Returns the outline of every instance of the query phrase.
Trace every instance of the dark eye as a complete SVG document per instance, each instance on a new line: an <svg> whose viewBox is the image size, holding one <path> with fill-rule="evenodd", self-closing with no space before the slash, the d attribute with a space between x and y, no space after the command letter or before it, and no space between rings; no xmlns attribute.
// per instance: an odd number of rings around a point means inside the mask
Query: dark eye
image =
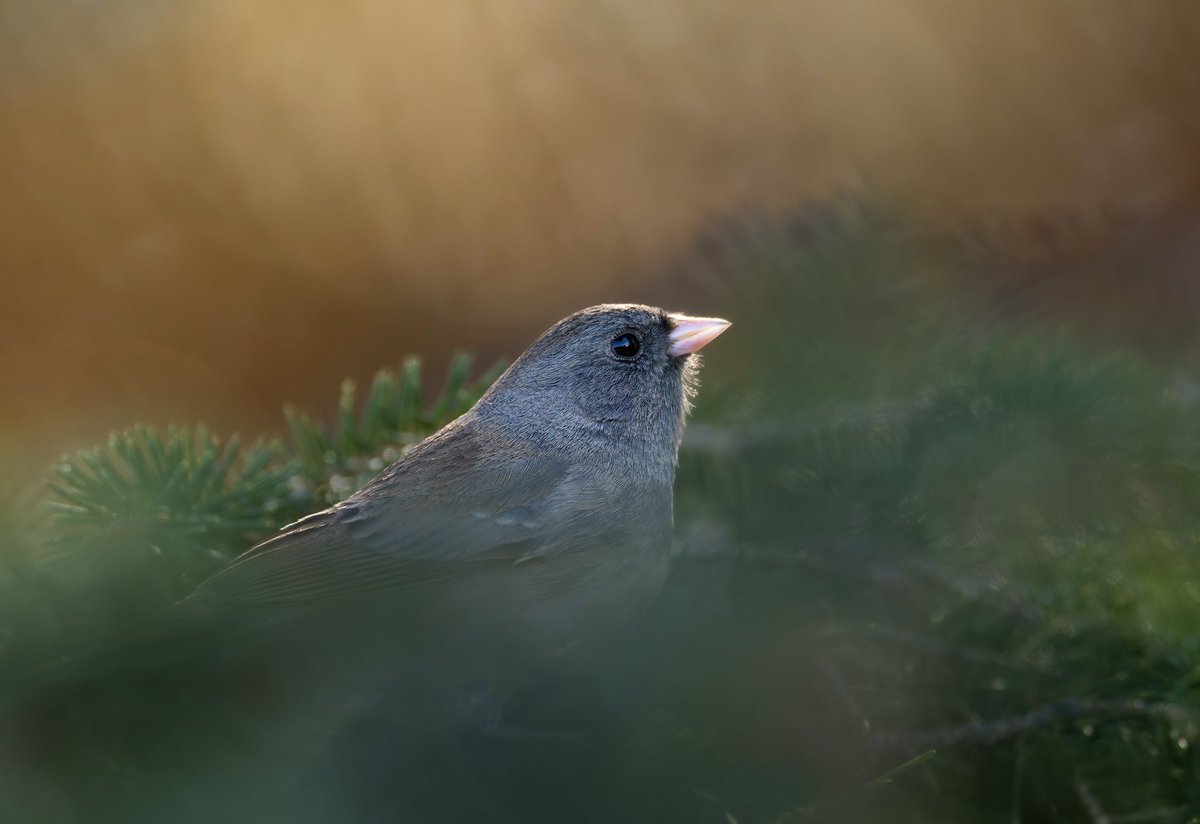
<svg viewBox="0 0 1200 824"><path fill-rule="evenodd" d="M611 351L617 356L621 358L628 359L634 358L639 352L641 347L641 343L639 339L634 333L623 333L612 339L610 346Z"/></svg>

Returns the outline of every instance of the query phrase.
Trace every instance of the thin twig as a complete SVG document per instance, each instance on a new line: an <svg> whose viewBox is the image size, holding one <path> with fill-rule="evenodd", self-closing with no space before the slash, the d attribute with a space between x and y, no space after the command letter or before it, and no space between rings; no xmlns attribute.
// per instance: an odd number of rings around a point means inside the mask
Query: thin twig
<svg viewBox="0 0 1200 824"><path fill-rule="evenodd" d="M1148 702L1142 699L1095 701L1075 699L1065 699L1035 709L1023 714L1006 718L945 727L933 730L905 732L877 732L872 735L873 742L882 749L923 750L930 747L947 747L968 741L993 743L1011 738L1026 731L1081 717L1098 715L1152 717L1174 717L1184 711L1180 706L1166 702Z"/></svg>
<svg viewBox="0 0 1200 824"><path fill-rule="evenodd" d="M1077 772L1075 782L1075 788L1078 796L1085 809L1086 809L1093 824L1112 824L1111 820L1088 785Z"/></svg>

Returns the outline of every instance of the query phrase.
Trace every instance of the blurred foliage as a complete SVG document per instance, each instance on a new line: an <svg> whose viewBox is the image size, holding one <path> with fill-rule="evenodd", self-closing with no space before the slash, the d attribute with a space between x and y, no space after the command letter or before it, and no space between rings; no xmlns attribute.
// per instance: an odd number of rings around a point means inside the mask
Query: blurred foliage
<svg viewBox="0 0 1200 824"><path fill-rule="evenodd" d="M734 649L767 637L810 665L804 672L779 669L778 649L763 654L788 694L754 708L768 740L780 718L820 728L821 753L807 753L809 769L831 781L855 774L861 782L930 748L939 753L886 787L823 803L785 820L1116 820L1184 821L1200 813L1200 763L1193 755L1200 717L1195 659L1200 647L1200 557L1197 553L1200 458L1196 403L1179 377L1137 353L1098 343L1076 329L1000 317L984 284L964 283L960 263L883 222L866 231L826 232L814 244L811 224L739 236L718 255L717 272L737 271L734 317L753 317L730 341L749 374L706 395L704 406L721 424L696 428L680 467L680 521L691 525L676 573L729 543L737 548L740 569L771 569L705 600L738 615ZM706 673L717 708L744 692L742 685ZM728 632L707 627L678 653L678 665ZM792 702L798 693L817 705L798 712Z"/></svg>
<svg viewBox="0 0 1200 824"><path fill-rule="evenodd" d="M153 617L156 611L181 597L240 553L285 524L347 496L411 445L464 411L500 373L500 363L471 380L472 358L459 354L451 360L443 390L424 403L420 360L409 358L399 372L379 370L359 411L353 382L344 382L333 424L325 426L290 406L285 411L291 437L286 442L258 440L245 447L237 435L224 439L202 426L171 426L164 431L140 425L112 433L105 444L67 456L51 469L42 517L30 493L10 493L0 513L0 535L6 572L0 604L0 630L10 641L4 650L10 665L53 658Z"/></svg>
<svg viewBox="0 0 1200 824"><path fill-rule="evenodd" d="M711 353L698 414L685 439L677 488L679 545L673 575L643 631L605 659L600 719L579 738L477 743L429 781L445 781L448 794L518 821L1200 821L1200 635L1200 557L1196 552L1200 475L1195 400L1177 376L1149 359L1046 321L1002 317L983 283L966 282L961 260L876 216L850 213L837 219L725 232L705 249L708 287L721 296L736 327ZM198 429L128 429L103 447L66 459L51 475L53 523L0 522L11 551L4 608L8 661L53 654L63 639L40 627L66 624L63 601L29 595L44 591L76 593L107 579L86 571L86 559L126 553L119 599L162 604L280 523L346 496L409 445L468 407L498 372L471 381L469 360L459 358L439 398L423 404L418 362L378 374L363 402L346 383L331 426L289 409L290 440L246 448ZM395 739L380 722L340 755L358 809L385 810L398 783L373 765L397 763ZM529 729L558 712L556 700L542 696L511 711Z"/></svg>

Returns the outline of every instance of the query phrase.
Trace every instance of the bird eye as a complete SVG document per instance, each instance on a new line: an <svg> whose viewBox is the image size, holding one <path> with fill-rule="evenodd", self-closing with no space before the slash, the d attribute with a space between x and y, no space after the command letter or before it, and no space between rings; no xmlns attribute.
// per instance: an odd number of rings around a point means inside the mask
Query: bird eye
<svg viewBox="0 0 1200 824"><path fill-rule="evenodd" d="M641 347L641 343L639 339L635 334L626 332L619 335L612 339L610 343L610 349L617 357L625 359L631 359L637 356Z"/></svg>

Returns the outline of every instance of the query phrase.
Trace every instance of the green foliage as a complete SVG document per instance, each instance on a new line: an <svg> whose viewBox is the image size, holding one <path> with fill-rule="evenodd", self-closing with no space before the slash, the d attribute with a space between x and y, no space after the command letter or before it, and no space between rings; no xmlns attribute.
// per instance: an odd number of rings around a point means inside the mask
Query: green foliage
<svg viewBox="0 0 1200 824"><path fill-rule="evenodd" d="M47 506L57 523L56 545L111 551L148 552L162 557L167 574L190 586L199 572L202 576L284 523L318 507L345 498L409 446L465 411L499 375L500 364L470 381L471 357L460 354L451 361L444 390L426 407L422 403L420 360L408 358L400 373L380 369L360 410L353 381L343 383L334 422L326 428L292 406L284 409L291 437L286 443L259 441L244 449L237 434L226 441L202 427L172 426L164 432L142 425L111 434L106 444L65 457L53 470ZM196 555L209 558L191 569Z"/></svg>
<svg viewBox="0 0 1200 824"><path fill-rule="evenodd" d="M276 444L259 441L244 449L236 435L224 441L203 427L171 427L162 433L150 427L138 426L111 434L106 445L67 456L54 469L49 488L54 498L46 504L60 526L55 543L86 551L145 553L160 556L164 574L183 585L193 585L253 541L269 532L280 520L309 502L305 496L297 496L290 488L291 467Z"/></svg>
<svg viewBox="0 0 1200 824"><path fill-rule="evenodd" d="M298 457L304 482L318 501L333 503L346 497L398 457L404 447L417 442L469 408L504 369L504 363L498 363L474 379L469 379L473 360L467 354L458 354L451 360L444 389L427 407L422 405L421 362L415 358L406 359L399 373L384 369L377 373L359 411L355 384L347 379L342 385L336 416L330 428L325 430L309 416L289 406L285 410L290 436L290 449Z"/></svg>
<svg viewBox="0 0 1200 824"><path fill-rule="evenodd" d="M4 540L0 586L0 633L10 638L0 649L0 658L13 667L51 658L151 618L157 609L185 596L195 585L284 524L349 495L412 444L466 410L498 375L501 363L472 380L470 356L458 355L450 362L444 389L424 403L420 360L409 358L399 372L380 370L359 410L353 383L344 382L335 418L327 427L291 407L285 410L291 437L285 441L257 440L246 447L237 435L225 439L202 426L171 426L165 430L139 425L110 435L105 444L64 457L51 471L44 507L15 492L0 510L0 540Z"/></svg>
<svg viewBox="0 0 1200 824"><path fill-rule="evenodd" d="M882 771L932 747L939 755L899 779L883 801L817 799L808 820L1189 820L1200 808L1200 760L1195 755L1200 703L1196 661L1200 620L1200 520L1200 416L1173 373L1137 354L1094 342L1067 328L993 319L986 289L951 282L954 256L929 255L900 233L826 237L814 249L768 232L731 256L731 271L759 273L731 293L736 333L740 356L714 349L710 374L736 375L720 359L737 356L744 370L704 401L726 425L697 431L680 470L680 521L694 524L688 542L709 553L714 542L738 546L743 572L735 590L707 594L683 608L738 615L721 633L709 627L681 645L676 667L699 651L732 657L767 636L786 646L785 626L806 637L788 656L814 664L806 673L771 670L781 684L755 694L767 719L802 716L829 742L831 725L843 738L835 744ZM710 672L705 677L716 709L731 704L745 688ZM768 732L730 732L726 746L760 744ZM815 707L797 712L790 696L807 694ZM774 567L771 583L744 570ZM846 772L867 783L871 771L845 767Z"/></svg>

